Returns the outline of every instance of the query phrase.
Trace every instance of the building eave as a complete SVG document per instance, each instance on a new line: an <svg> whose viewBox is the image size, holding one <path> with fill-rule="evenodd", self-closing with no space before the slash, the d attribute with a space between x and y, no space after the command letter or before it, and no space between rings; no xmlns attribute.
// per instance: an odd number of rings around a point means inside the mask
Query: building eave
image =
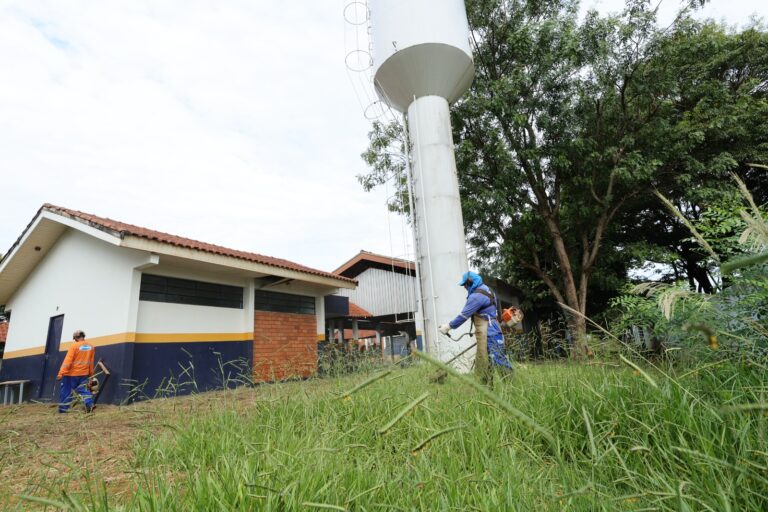
<svg viewBox="0 0 768 512"><path fill-rule="evenodd" d="M43 259L65 231L69 228L83 232L113 245L119 245L120 238L114 234L88 226L80 222L41 208L5 256L0 261L0 304L5 304L13 295L28 276Z"/></svg>
<svg viewBox="0 0 768 512"><path fill-rule="evenodd" d="M255 274L276 276L291 280L333 288L340 288L353 289L357 286L355 282L342 278L334 278L297 271L214 253L169 244L136 236L127 235L121 239L119 246L139 250L161 255L173 256L184 259L242 271Z"/></svg>

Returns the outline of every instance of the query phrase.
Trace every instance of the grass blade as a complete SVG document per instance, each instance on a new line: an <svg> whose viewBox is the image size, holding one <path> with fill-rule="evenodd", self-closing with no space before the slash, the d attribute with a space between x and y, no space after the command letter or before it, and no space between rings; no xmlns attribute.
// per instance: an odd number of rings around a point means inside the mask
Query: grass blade
<svg viewBox="0 0 768 512"><path fill-rule="evenodd" d="M768 252L748 256L729 261L721 265L721 271L723 274L727 274L739 269L764 263L768 260Z"/></svg>
<svg viewBox="0 0 768 512"><path fill-rule="evenodd" d="M423 449L432 441L437 438L443 435L451 432L463 428L462 426L453 426L455 427L450 427L437 432L429 436L416 445L411 451L411 455L416 455Z"/></svg>
<svg viewBox="0 0 768 512"><path fill-rule="evenodd" d="M416 356L443 370L476 390L500 407L509 414L528 426L543 437L555 454L559 457L559 446L557 442L550 432L541 426L531 418L507 402L491 391L485 386L471 378L458 372L453 368L419 351L413 351Z"/></svg>
<svg viewBox="0 0 768 512"><path fill-rule="evenodd" d="M652 377L638 366L620 354L619 357L623 362L632 368L647 381L650 385L656 389L660 389L658 385Z"/></svg>
<svg viewBox="0 0 768 512"><path fill-rule="evenodd" d="M18 497L22 500L54 507L58 509L65 510L69 510L69 506L62 502L57 501L45 498L25 495L21 495Z"/></svg>
<svg viewBox="0 0 768 512"><path fill-rule="evenodd" d="M662 194L656 190L653 190L655 194L662 202L688 229L697 241L709 254L713 259L719 263L720 259L711 246L693 225L677 207Z"/></svg>
<svg viewBox="0 0 768 512"><path fill-rule="evenodd" d="M349 391L339 397L340 399L344 399L348 398L353 394L357 392L375 382L390 374L393 370L387 370L379 374L373 376L359 384Z"/></svg>
<svg viewBox="0 0 768 512"><path fill-rule="evenodd" d="M388 423L385 426L378 430L378 434L382 435L392 428L395 424L407 414L420 403L426 399L429 395L428 391L417 398L408 405L403 409Z"/></svg>
<svg viewBox="0 0 768 512"><path fill-rule="evenodd" d="M768 403L754 403L750 404L737 405L733 406L728 406L721 408L721 412L725 414L733 413L737 412L756 411L768 410Z"/></svg>
<svg viewBox="0 0 768 512"><path fill-rule="evenodd" d="M590 444L590 450L593 460L597 460L597 453L596 446L592 429L588 414L585 407L582 405L582 412L585 423L587 430L588 435Z"/></svg>
<svg viewBox="0 0 768 512"><path fill-rule="evenodd" d="M310 502L302 502L302 506L312 507L317 508L331 510L336 510L338 511L347 512L348 509L340 506L333 505L320 503Z"/></svg>

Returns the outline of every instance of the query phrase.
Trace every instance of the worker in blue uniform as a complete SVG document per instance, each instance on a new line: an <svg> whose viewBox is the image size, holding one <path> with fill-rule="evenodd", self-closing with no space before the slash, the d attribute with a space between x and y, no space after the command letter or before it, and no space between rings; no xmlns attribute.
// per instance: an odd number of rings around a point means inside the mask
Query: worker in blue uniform
<svg viewBox="0 0 768 512"><path fill-rule="evenodd" d="M504 352L504 339L497 318L496 297L487 285L483 284L481 276L474 272L469 271L463 275L459 284L467 290L467 300L463 309L450 323L439 326L440 332L447 335L451 329L455 329L471 318L474 326L477 345L475 360L475 372L481 382L491 385L493 377L491 364L504 368L511 369L511 362Z"/></svg>

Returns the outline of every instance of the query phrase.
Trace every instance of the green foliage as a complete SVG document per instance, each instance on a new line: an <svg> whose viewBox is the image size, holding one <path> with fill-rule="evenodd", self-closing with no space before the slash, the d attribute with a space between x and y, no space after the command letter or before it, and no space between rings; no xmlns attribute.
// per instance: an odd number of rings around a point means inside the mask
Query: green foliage
<svg viewBox="0 0 768 512"><path fill-rule="evenodd" d="M653 346L664 345L669 345L670 322L662 315L661 310L655 302L643 296L627 293L611 300L610 307L618 313L611 319L610 328L616 336L630 342L635 341L628 337L633 335L632 328L640 329L639 336L647 335L654 338L648 340L648 344ZM641 342L645 345L645 338Z"/></svg>
<svg viewBox="0 0 768 512"><path fill-rule="evenodd" d="M406 169L407 165L406 137L405 132L401 124L395 122L386 124L375 121L369 134L369 147L361 156L371 170L368 174L358 175L357 179L366 191L368 191L393 179L394 195L388 199L388 208L394 212L407 213L409 210Z"/></svg>
<svg viewBox="0 0 768 512"><path fill-rule="evenodd" d="M744 254L744 244L738 241L746 226L739 213L743 208L743 198L736 188L726 187L723 193L712 201L701 214L697 224L698 229L701 234L711 245L722 261L735 256Z"/></svg>
<svg viewBox="0 0 768 512"><path fill-rule="evenodd" d="M739 195L725 195L725 201L716 204L703 213L697 227L692 226L678 209L674 211L695 234L695 239L712 251L712 245L722 254L731 256L731 260L722 265L723 273L729 266L733 271L720 292L714 295L693 294L685 285L670 285L662 283L647 283L631 288L631 293L613 301L611 305L618 313L613 325L614 331L624 333L633 326L642 327L651 330L655 338L661 338L664 346L702 347L701 337L690 339L690 332L703 333L710 348L728 356L768 359L768 267L763 259L768 243L768 223L743 181L734 175ZM740 206L734 200L735 196L740 198ZM714 237L713 243L703 238ZM663 196L669 207L674 208Z"/></svg>
<svg viewBox="0 0 768 512"><path fill-rule="evenodd" d="M768 77L768 39L764 27L756 25L737 33L718 25L681 18L657 47L657 56L650 64L668 92L664 128L655 139L646 140L647 151L652 151L662 164L652 183L677 209L693 220L713 247L717 258L713 258L692 239L690 231L675 216L651 203L639 202L630 206L620 222L633 228L621 236L622 244L631 245L643 240L642 247L651 248L646 254L636 254L640 266L644 257L669 269L666 280L688 279L691 289L712 293L716 285L710 277L717 267L716 259L726 260L740 250L731 233L739 231L739 219L729 214L742 201L734 188L728 185L729 173L735 171L745 180L760 202L768 200L766 181L753 163L768 160L768 127L763 120L768 116L768 100L764 86ZM677 256L669 262L668 254Z"/></svg>
<svg viewBox="0 0 768 512"><path fill-rule="evenodd" d="M645 350L658 354L671 348L685 348L700 352L709 347L707 339L689 326L708 324L716 317L717 309L709 296L692 292L684 282L672 284L656 283L646 283L646 286L635 286L628 289L626 294L612 299L610 306L615 310L610 327L614 334L629 343L641 343ZM632 338L638 333L632 328L639 328L640 340Z"/></svg>

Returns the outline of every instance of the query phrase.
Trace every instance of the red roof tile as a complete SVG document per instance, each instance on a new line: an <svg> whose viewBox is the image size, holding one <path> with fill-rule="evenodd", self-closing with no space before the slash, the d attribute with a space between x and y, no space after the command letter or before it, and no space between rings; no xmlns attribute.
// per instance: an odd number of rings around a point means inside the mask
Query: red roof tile
<svg viewBox="0 0 768 512"><path fill-rule="evenodd" d="M355 283L355 280L340 275L311 268L286 260L258 254L231 249L224 247L177 236L101 217L91 214L69 209L46 203L41 209L87 223L95 228L112 232L121 238L132 236L143 238L171 245L230 257L293 271Z"/></svg>
<svg viewBox="0 0 768 512"><path fill-rule="evenodd" d="M372 314L361 307L350 301L349 304L349 310L348 317L359 318L365 318L372 317Z"/></svg>

